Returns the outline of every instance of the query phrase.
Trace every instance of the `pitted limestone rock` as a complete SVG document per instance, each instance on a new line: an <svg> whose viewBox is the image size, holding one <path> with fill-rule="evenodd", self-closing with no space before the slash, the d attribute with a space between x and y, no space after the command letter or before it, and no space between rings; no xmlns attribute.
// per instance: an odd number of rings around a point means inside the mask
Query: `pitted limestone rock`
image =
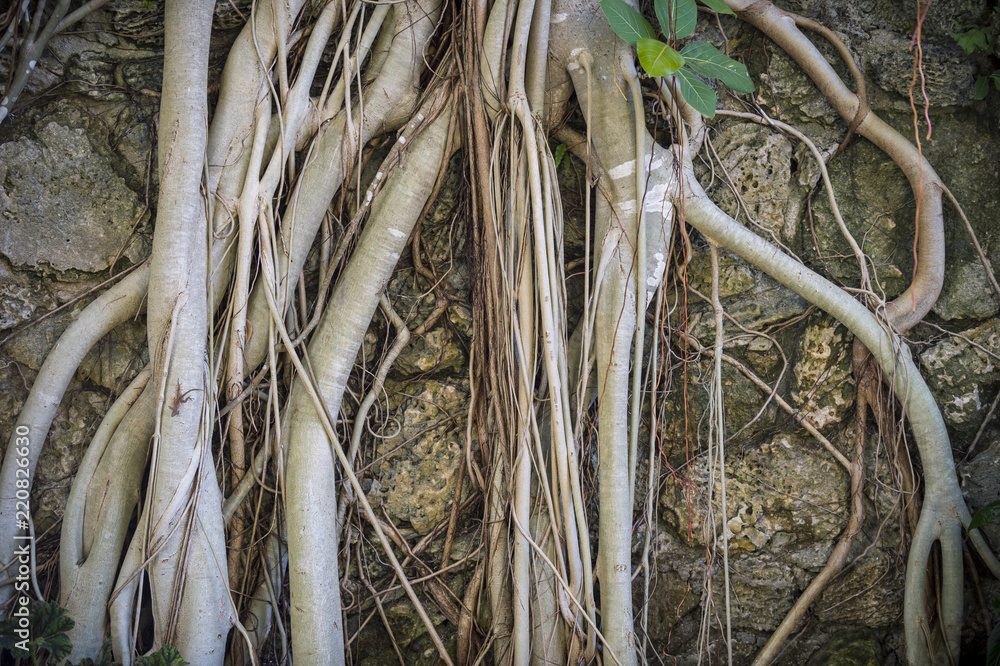
<svg viewBox="0 0 1000 666"><path fill-rule="evenodd" d="M794 61L781 50L777 49L770 53L766 71L761 76L761 83L756 94L759 102L770 107L779 119L797 124L804 123L817 123L829 126L839 121L839 115L824 97L816 94L815 86L808 77ZM832 49L823 44L820 49L827 55ZM836 60L830 52L827 59L832 61Z"/></svg>
<svg viewBox="0 0 1000 666"><path fill-rule="evenodd" d="M394 520L407 522L421 535L426 534L437 524L448 517L453 502L459 467L464 461L463 446L468 398L468 382L464 380L445 381L441 380L415 381L401 384L391 383L386 387L389 394L389 412L394 418L383 429L384 439L377 440L375 456L379 459L373 474L379 481L371 487L370 499L383 507Z"/></svg>
<svg viewBox="0 0 1000 666"><path fill-rule="evenodd" d="M145 320L127 322L115 329L102 339L84 358L77 372L77 378L83 381L89 381L111 390L117 390L136 375L149 362L149 355L146 346L146 333Z"/></svg>
<svg viewBox="0 0 1000 666"><path fill-rule="evenodd" d="M802 551L799 564L806 568L821 567L826 557L808 550L817 542L829 545L846 521L847 476L834 459L812 442L789 435L782 435L757 448L734 452L727 456L727 532L730 537L730 552L755 552L765 556L773 556L773 540L781 534L778 545L782 551ZM715 537L703 511L707 496L691 498L690 507L683 483L671 478L661 498L662 516L672 531L699 546L714 540L721 546L722 532L722 516L716 519ZM709 473L706 456L700 456L693 465L691 483L698 488L708 488ZM716 470L713 488L716 503L721 496L721 481Z"/></svg>
<svg viewBox="0 0 1000 666"><path fill-rule="evenodd" d="M720 251L719 291L726 314L739 321L744 328L751 330L760 330L769 325L790 319L805 312L809 304L804 299L748 263L725 250ZM689 331L705 344L710 344L714 332L714 315L709 305L693 292L688 295ZM712 285L711 266L708 247L695 247L688 269L688 278L691 286L706 297L710 296ZM741 333L727 319L724 324L727 338ZM733 341L737 344L749 344L752 338L745 336Z"/></svg>
<svg viewBox="0 0 1000 666"><path fill-rule="evenodd" d="M949 267L946 273L942 292L932 308L933 312L945 320L964 319L984 319L996 315L1000 305L981 263L975 260L960 263Z"/></svg>
<svg viewBox="0 0 1000 666"><path fill-rule="evenodd" d="M824 591L814 608L820 620L824 622L843 624L858 624L870 627L887 627L893 625L898 619L899 610L902 606L905 574L905 567L900 560L897 545L882 542L868 551L866 557L854 563ZM856 545L857 553L864 542L863 536Z"/></svg>
<svg viewBox="0 0 1000 666"><path fill-rule="evenodd" d="M976 66L955 41L944 42L940 44L922 43L922 83L919 95L925 94L930 104L935 106L972 105L976 99L974 89ZM870 65L870 72L878 86L905 99L909 99L913 72L913 55L910 48L910 38L875 29L864 45L864 50Z"/></svg>
<svg viewBox="0 0 1000 666"><path fill-rule="evenodd" d="M870 143L862 141L853 143L838 157L838 167L829 172L842 218L857 243L869 258L869 264L874 265L879 289L891 297L903 291L908 284L912 251L912 235L914 214L913 193L904 175L888 156ZM805 247L806 257L832 277L841 280L848 286L857 286L859 272L858 263L834 216L826 194L813 197L811 230L814 236Z"/></svg>
<svg viewBox="0 0 1000 666"><path fill-rule="evenodd" d="M34 316L50 309L55 305L53 298L41 281L34 276L11 270L7 262L0 258L0 332L9 329L22 323Z"/></svg>
<svg viewBox="0 0 1000 666"><path fill-rule="evenodd" d="M35 325L27 327L9 340L4 347L5 357L32 371L39 371L49 352L72 321L73 317L83 308L79 305L75 309L62 311L39 322Z"/></svg>
<svg viewBox="0 0 1000 666"><path fill-rule="evenodd" d="M827 644L815 652L808 662L807 666L882 666L885 662L879 640L870 629L860 628L841 629L833 634Z"/></svg>
<svg viewBox="0 0 1000 666"><path fill-rule="evenodd" d="M1000 321L992 320L979 327L964 331L959 336L946 338L925 351L920 356L928 383L937 400L947 424L958 429L964 434L972 434L979 426L990 404L985 393L994 391L1000 379Z"/></svg>
<svg viewBox="0 0 1000 666"><path fill-rule="evenodd" d="M400 354L393 367L393 372L400 375L411 376L431 372L449 371L457 373L462 371L466 359L461 346L455 335L447 326L439 325L420 337L411 337L410 343Z"/></svg>
<svg viewBox="0 0 1000 666"><path fill-rule="evenodd" d="M724 419L726 432L730 434L740 431L739 442L753 441L771 435L776 422L780 422L777 405L773 401L762 411L766 395L741 372L727 363L722 364L722 388L725 399ZM661 446L671 465L686 465L686 436L703 438L708 436L708 423L699 417L709 412L708 393L701 386L687 391L676 390L667 394L662 403L662 413L658 421ZM703 357L699 360L690 359L685 370L689 382L698 383L709 382L714 368L713 360ZM765 368L754 368L768 380L773 381L777 368L770 366ZM739 357L742 351L729 349L726 353ZM711 347L712 337L703 338L703 343ZM742 358L743 362L752 364L756 359Z"/></svg>
<svg viewBox="0 0 1000 666"><path fill-rule="evenodd" d="M63 516L73 476L77 470L89 440L107 407L107 397L101 392L80 389L79 385L71 387L60 407L43 447L42 433L34 433L32 446L41 447L33 488L33 510L36 531L44 531Z"/></svg>
<svg viewBox="0 0 1000 666"><path fill-rule="evenodd" d="M735 600L732 619L734 631L766 634L774 630L802 590L825 563L847 521L849 478L840 466L811 439L781 435L756 448L729 448L727 456L727 531L730 541L730 579ZM686 653L685 643L696 640L698 625L690 626L708 576L705 563L706 538L715 545L717 559L711 570L712 586L717 600L722 593L721 557L723 522L718 514L714 526L706 518L707 493L686 495L685 487L709 488L707 456L699 456L691 466L691 478L669 479L660 500L660 527L656 536L658 593L651 599L651 626L661 635L675 635L678 654ZM714 501L718 507L722 483L716 471L713 487Z"/></svg>
<svg viewBox="0 0 1000 666"><path fill-rule="evenodd" d="M981 452L969 461L958 468L961 485L971 512L974 513L1000 498L1000 476L996 472L1000 467L1000 439L994 439L989 445L979 444ZM1000 524L993 522L980 528L992 544L1000 546Z"/></svg>
<svg viewBox="0 0 1000 666"><path fill-rule="evenodd" d="M752 289L760 280L760 272L746 262L727 250L719 250L719 298L723 299L747 292ZM711 293L712 285L711 265L707 248L698 248L688 266L688 276L689 284L706 296Z"/></svg>
<svg viewBox="0 0 1000 666"><path fill-rule="evenodd" d="M756 123L734 123L725 127L714 141L720 161L728 176L720 176L718 183L709 193L722 209L734 218L744 219L746 213L755 222L770 231L781 234L785 225L785 208L788 200L792 149L790 142L783 135L764 129ZM743 205L730 188L730 180Z"/></svg>
<svg viewBox="0 0 1000 666"><path fill-rule="evenodd" d="M141 243L131 235L145 210L139 197L116 172L107 146L94 149L85 122L75 123L72 113L41 118L35 125L36 140L26 137L0 145L0 251L13 265L45 270L95 272L107 269L116 258L123 255L135 262L141 259Z"/></svg>
<svg viewBox="0 0 1000 666"><path fill-rule="evenodd" d="M797 360L793 369L794 382L791 394L792 404L800 409L819 428L842 422L854 402L855 390L851 364L853 338L844 326L837 324L825 315L816 315L811 318L800 340L796 356Z"/></svg>

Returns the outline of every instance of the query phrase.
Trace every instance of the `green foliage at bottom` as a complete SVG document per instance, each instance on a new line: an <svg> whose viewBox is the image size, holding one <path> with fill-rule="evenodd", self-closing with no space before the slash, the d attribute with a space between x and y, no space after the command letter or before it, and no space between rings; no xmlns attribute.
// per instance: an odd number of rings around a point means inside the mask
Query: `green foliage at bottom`
<svg viewBox="0 0 1000 666"><path fill-rule="evenodd" d="M34 666L57 666L72 652L72 645L67 634L76 624L57 603L53 602L36 603L28 613L28 639L18 632L20 623L16 617L0 623L0 657L5 650L10 657L27 661ZM173 646L164 646L155 653L137 658L135 666L184 666L188 664ZM65 662L65 666L122 666L119 662L114 661L110 638L104 641L98 660L87 658L75 663Z"/></svg>

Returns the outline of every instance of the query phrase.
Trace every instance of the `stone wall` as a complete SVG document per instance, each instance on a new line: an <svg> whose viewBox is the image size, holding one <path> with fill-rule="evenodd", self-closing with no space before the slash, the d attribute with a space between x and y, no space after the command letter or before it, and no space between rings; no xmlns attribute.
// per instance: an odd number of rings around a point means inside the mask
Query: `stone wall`
<svg viewBox="0 0 1000 666"><path fill-rule="evenodd" d="M110 276L139 262L149 251L156 197L155 120L162 53L162 19L141 0L116 0L79 30L54 40L19 107L0 126L0 447L7 439L40 364L66 325ZM648 625L651 648L667 663L697 664L701 623L715 624L705 600L721 600L722 560L705 556L727 531L738 664L747 663L825 561L848 519L848 477L833 457L745 376L728 365L724 369L727 446L727 521L710 522L704 513L708 488L722 489L705 456L708 359L690 355L674 369L674 390L664 395L664 418L656 425L662 451L655 521L637 521L636 558L650 528L654 571ZM368 497L414 541L430 533L470 491L456 497L469 402L468 351L472 331L460 166L456 163L423 229L424 256L437 278L432 285L405 255L388 290L395 310L415 329L445 298L450 306L398 359L368 424L363 456ZM973 511L1000 496L1000 429L993 420L979 431L1000 390L1000 307L958 216L946 206L948 271L943 292L927 321L908 335L949 426L963 487ZM848 330L735 256L723 253L720 291L725 309L742 327L726 324L727 350L800 410L846 455L852 450L855 391ZM719 117L710 135L716 163L699 165L702 182L725 210L782 244L820 272L851 287L858 272L835 223L812 156L797 139L755 124ZM990 72L984 55L967 56L951 37L949 18L964 24L982 22L989 12L983 0L935 0L923 27L924 70L932 134L921 128L922 150L961 202L991 263L1000 268L1000 90L981 102L974 101L974 77ZM897 664L899 655L904 556L900 551L899 497L884 443L875 438L867 456L866 521L848 568L819 600L806 628L781 657L784 664ZM143 320L115 330L88 356L68 392L44 449L35 481L36 530L55 528L82 452L114 394L148 361ZM878 286L889 299L904 290L912 274L914 201L909 185L888 157L861 139L828 161L842 215L875 264ZM787 6L828 24L849 45L866 77L873 110L906 135L913 135L911 35L917 19L912 2L799 0ZM825 156L833 155L846 127L789 58L753 30L731 19L700 16L700 36L743 56L759 88L747 101L809 135ZM710 309L700 296L712 288L707 245L694 233L687 295L688 331L708 345L714 333ZM402 596L387 599L386 612L412 663L434 663L434 651ZM213 81L246 3L219 3ZM986 629L972 590L967 589L966 655L983 649ZM396 660L374 622L358 644L363 664ZM371 372L390 337L381 314L374 321L360 361ZM458 562L478 546L478 509L463 518L451 561ZM579 226L580 171L567 158L563 192L568 217ZM471 572L459 567L447 582L458 595ZM57 527L39 542L45 557L55 554ZM567 229L567 256L579 251L578 231ZM719 90L725 108L744 110L744 103ZM1000 594L1000 585L983 577L986 599ZM839 72L845 70L827 45L819 44ZM1000 530L991 526L986 533L1000 548ZM690 382L687 394L678 389L683 372ZM854 661L832 661L834 653L853 656Z"/></svg>

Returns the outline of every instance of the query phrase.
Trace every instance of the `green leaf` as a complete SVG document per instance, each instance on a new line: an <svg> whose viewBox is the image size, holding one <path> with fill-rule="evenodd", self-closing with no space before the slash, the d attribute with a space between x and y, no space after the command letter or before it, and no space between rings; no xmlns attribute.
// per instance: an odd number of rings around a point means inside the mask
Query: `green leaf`
<svg viewBox="0 0 1000 666"><path fill-rule="evenodd" d="M638 41L637 50L640 63L648 75L660 77L672 75L684 65L684 57L666 44L655 39L642 38Z"/></svg>
<svg viewBox="0 0 1000 666"><path fill-rule="evenodd" d="M69 655L72 649L72 645L66 633L72 629L75 623L56 602L40 603L34 610L32 619L33 641L37 648L47 650L52 661L57 663Z"/></svg>
<svg viewBox="0 0 1000 666"><path fill-rule="evenodd" d="M563 159L567 149L566 143L560 143L556 148L554 155L554 162L557 169L559 167Z"/></svg>
<svg viewBox="0 0 1000 666"><path fill-rule="evenodd" d="M988 33L978 25L960 25L952 19L953 26L957 29L964 29L964 32L950 32L952 36L967 54L972 54L977 47L985 51L990 51L992 47L992 35Z"/></svg>
<svg viewBox="0 0 1000 666"><path fill-rule="evenodd" d="M69 637L65 634L60 634L55 636L46 638L41 638L36 641L36 647L47 650L51 659L56 663L69 655L72 650L72 645Z"/></svg>
<svg viewBox="0 0 1000 666"><path fill-rule="evenodd" d="M663 34L669 38L682 39L692 34L696 26L697 16L697 8L695 0L655 0L654 7Z"/></svg>
<svg viewBox="0 0 1000 666"><path fill-rule="evenodd" d="M744 65L728 57L711 44L699 41L690 43L681 50L686 64L696 72L706 77L719 79L723 84L738 92L749 93L754 91L754 85Z"/></svg>
<svg viewBox="0 0 1000 666"><path fill-rule="evenodd" d="M23 640L14 632L17 626L15 622L10 620L0 621L0 653L4 649L8 650L13 658L26 659L30 656L30 652L17 647L17 643Z"/></svg>
<svg viewBox="0 0 1000 666"><path fill-rule="evenodd" d="M724 0L701 0L703 4L704 4L716 12L724 14L735 15L735 12L727 6Z"/></svg>
<svg viewBox="0 0 1000 666"><path fill-rule="evenodd" d="M655 38L655 32L647 20L633 8L621 0L602 0L601 7L611 26L617 35L632 46L636 46L639 39L646 38Z"/></svg>
<svg viewBox="0 0 1000 666"><path fill-rule="evenodd" d="M975 84L975 100L982 100L986 98L989 90L989 79L986 77L977 77Z"/></svg>
<svg viewBox="0 0 1000 666"><path fill-rule="evenodd" d="M164 646L158 651L148 656L138 658L136 662L137 666L187 666L188 662L183 659L177 649L171 646Z"/></svg>
<svg viewBox="0 0 1000 666"><path fill-rule="evenodd" d="M989 523L1000 521L1000 500L987 505L975 513L969 525L968 530L977 529Z"/></svg>
<svg viewBox="0 0 1000 666"><path fill-rule="evenodd" d="M715 92L692 71L685 68L677 71L676 76L682 96L693 108L703 115L709 118L714 118L717 100Z"/></svg>
<svg viewBox="0 0 1000 666"><path fill-rule="evenodd" d="M54 636L70 631L75 625L74 620L67 615L65 609L61 607L55 602L45 602L37 605L33 612L33 628L36 635L41 638Z"/></svg>

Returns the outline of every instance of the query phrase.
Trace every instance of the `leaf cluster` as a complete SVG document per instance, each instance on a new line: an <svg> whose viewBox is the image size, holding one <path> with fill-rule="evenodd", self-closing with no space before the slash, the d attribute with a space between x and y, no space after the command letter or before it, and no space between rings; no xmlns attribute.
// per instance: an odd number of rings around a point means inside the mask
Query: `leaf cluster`
<svg viewBox="0 0 1000 666"><path fill-rule="evenodd" d="M32 666L57 665L68 657L72 650L72 644L67 634L76 624L56 602L43 602L35 605L29 612L29 637L27 650L18 647L19 638L15 631L17 627L13 620L0 621L0 656L5 649L15 659L30 660ZM188 664L173 646L164 646L155 653L137 658L135 666L184 666ZM86 658L72 665L67 659L64 666L122 666L113 659L111 642L108 638L103 645L98 659Z"/></svg>
<svg viewBox="0 0 1000 666"><path fill-rule="evenodd" d="M950 34L967 54L972 55L977 49L982 51L991 58L995 70L987 76L978 76L975 85L975 100L984 100L989 91L989 85L991 81L996 89L1000 91L1000 68L996 68L997 62L995 51L996 39L993 33L996 20L1000 15L1000 5L995 6L984 24L960 24L952 18L953 30Z"/></svg>
<svg viewBox="0 0 1000 666"><path fill-rule="evenodd" d="M32 664L58 663L70 654L72 646L67 634L73 627L75 623L56 602L47 602L35 605L30 611L28 616L29 630L28 650L19 647L20 640L15 631L17 627L16 620L12 619L0 622L0 648L5 649L15 658L24 659L30 658Z"/></svg>
<svg viewBox="0 0 1000 666"><path fill-rule="evenodd" d="M636 48L641 66L648 75L656 77L674 76L685 100L700 113L710 118L714 117L717 101L716 92L700 78L715 79L737 92L751 93L755 88L744 65L728 57L711 44L701 41L692 41L678 51L673 46L658 39L652 25L639 12L622 0L602 0L601 6L612 28L618 36ZM695 30L697 15L696 0L655 0L654 9L663 35L673 44L690 36ZM703 0L704 4L720 13L734 14L722 0Z"/></svg>

